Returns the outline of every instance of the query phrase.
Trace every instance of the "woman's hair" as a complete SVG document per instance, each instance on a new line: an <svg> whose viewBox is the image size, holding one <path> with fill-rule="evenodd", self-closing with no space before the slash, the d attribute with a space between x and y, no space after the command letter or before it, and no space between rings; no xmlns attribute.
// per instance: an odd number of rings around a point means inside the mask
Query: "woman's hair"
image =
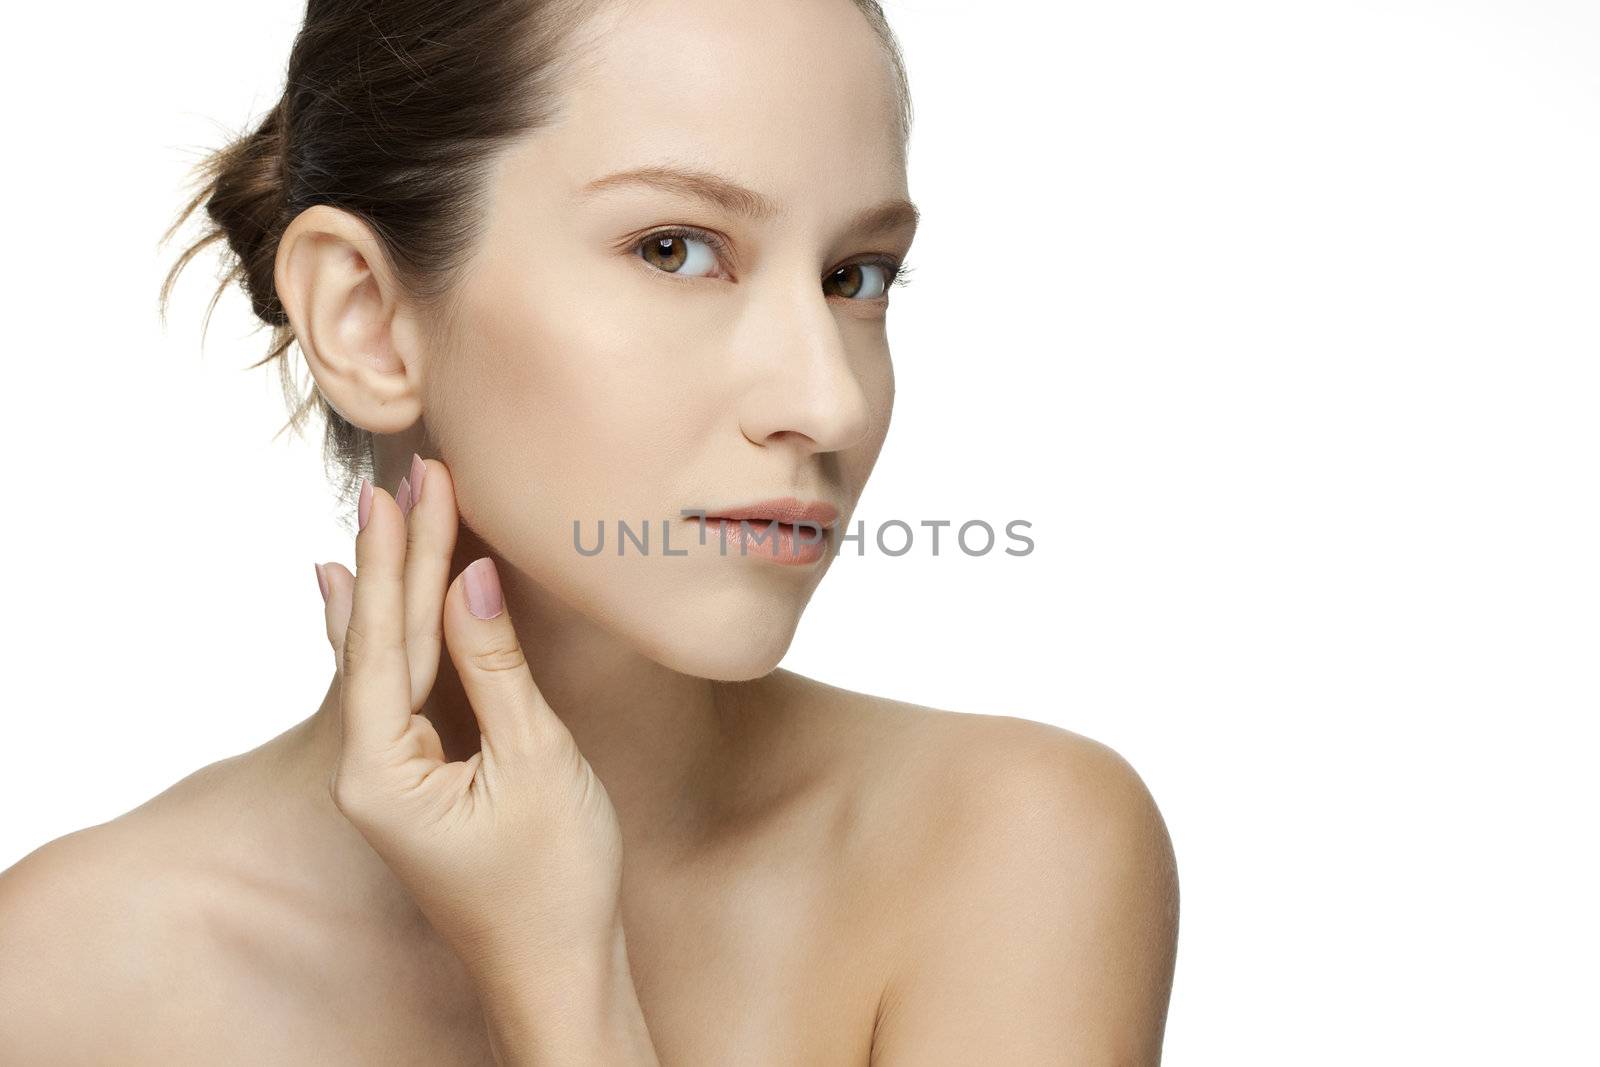
<svg viewBox="0 0 1600 1067"><path fill-rule="evenodd" d="M301 397L285 353L296 338L274 287L277 244L290 222L313 204L329 204L363 219L377 236L381 252L414 307L426 315L447 311L458 274L478 238L485 215L486 179L497 148L556 119L567 82L584 53L573 37L590 15L621 0L310 0L289 58L283 95L256 127L203 158L189 184L200 187L161 240L164 245L202 203L210 223L171 267L160 292L160 314L164 323L173 285L185 265L207 246L225 238L230 253L206 312L205 325L226 287L238 280L258 318L273 329L269 351L252 368L277 359L291 426L298 432L313 408L325 419L324 465L347 503L362 476L372 477L371 434L340 417L313 386ZM888 51L897 85L901 142L909 141L912 111L902 52L877 0L854 0Z"/></svg>

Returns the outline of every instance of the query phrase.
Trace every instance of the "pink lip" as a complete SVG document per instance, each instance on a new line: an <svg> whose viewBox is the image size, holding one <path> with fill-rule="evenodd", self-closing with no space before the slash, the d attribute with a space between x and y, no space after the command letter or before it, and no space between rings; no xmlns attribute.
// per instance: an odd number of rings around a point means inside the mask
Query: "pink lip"
<svg viewBox="0 0 1600 1067"><path fill-rule="evenodd" d="M703 520L706 526L720 529L719 540L727 553L740 556L753 555L783 564L806 566L817 562L825 556L838 515L837 507L820 500L805 502L792 496L725 508L707 508ZM812 527L824 530L824 536L813 541ZM762 545L755 544L757 535L762 539ZM804 524L805 535L797 524Z"/></svg>
<svg viewBox="0 0 1600 1067"><path fill-rule="evenodd" d="M823 501L803 502L793 497L772 499L734 507L706 509L707 519L752 520L769 520L792 525L802 521L825 527L830 526L838 519L838 508Z"/></svg>

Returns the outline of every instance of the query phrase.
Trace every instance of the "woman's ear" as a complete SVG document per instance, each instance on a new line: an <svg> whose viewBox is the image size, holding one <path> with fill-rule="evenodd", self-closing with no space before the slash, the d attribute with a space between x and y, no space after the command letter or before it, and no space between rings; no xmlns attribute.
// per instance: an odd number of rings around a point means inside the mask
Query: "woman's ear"
<svg viewBox="0 0 1600 1067"><path fill-rule="evenodd" d="M315 205L292 220L280 240L275 262L276 290L316 384L331 406L347 421L375 434L400 433L416 423L422 414L423 336L372 230L355 215L327 205Z"/></svg>

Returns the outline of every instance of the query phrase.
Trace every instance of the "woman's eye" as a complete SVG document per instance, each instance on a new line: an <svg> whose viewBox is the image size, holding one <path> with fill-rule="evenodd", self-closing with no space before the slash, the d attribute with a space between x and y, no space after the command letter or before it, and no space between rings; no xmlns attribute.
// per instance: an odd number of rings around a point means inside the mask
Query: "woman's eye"
<svg viewBox="0 0 1600 1067"><path fill-rule="evenodd" d="M662 272L690 277L704 277L716 271L725 248L718 239L686 231L662 231L644 237L635 248L643 260ZM866 261L839 267L824 279L823 285L825 293L863 302L882 299L891 287L903 281L904 266L890 262Z"/></svg>
<svg viewBox="0 0 1600 1067"><path fill-rule="evenodd" d="M839 268L825 280L824 289L833 294L856 300L874 300L883 296L894 282L894 270L886 264L874 262L863 262Z"/></svg>
<svg viewBox="0 0 1600 1067"><path fill-rule="evenodd" d="M703 276L702 272L716 268L717 255L711 244L704 239L681 233L659 233L643 238L639 247L641 258L664 272L692 276Z"/></svg>

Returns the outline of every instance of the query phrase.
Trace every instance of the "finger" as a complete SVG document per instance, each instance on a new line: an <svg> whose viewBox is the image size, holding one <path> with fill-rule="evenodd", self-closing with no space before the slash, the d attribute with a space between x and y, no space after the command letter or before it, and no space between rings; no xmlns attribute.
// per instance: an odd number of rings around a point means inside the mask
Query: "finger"
<svg viewBox="0 0 1600 1067"><path fill-rule="evenodd" d="M404 642L404 602L405 522L395 501L385 490L364 481L362 492L367 517L356 538L356 567L350 615L344 636L342 671L343 742L345 751L360 760L391 750L409 729L412 712L410 679Z"/></svg>
<svg viewBox="0 0 1600 1067"><path fill-rule="evenodd" d="M466 567L451 585L446 595L444 614L447 644L466 696L472 705L486 748L512 752L546 729L565 729L549 707L534 680L508 613L494 560L485 556Z"/></svg>
<svg viewBox="0 0 1600 1067"><path fill-rule="evenodd" d="M329 562L321 565L322 577L327 589L325 597L325 625L328 639L334 655L336 674L342 675L343 666L345 633L348 626L353 594L354 576L343 564Z"/></svg>
<svg viewBox="0 0 1600 1067"><path fill-rule="evenodd" d="M348 570L338 564L323 564L324 578L329 588L327 618L329 639L335 651L336 666L341 663L344 635L348 622L355 578ZM433 763L445 761L442 742L430 721L414 716L410 722L411 736L421 754ZM336 721L340 721L339 733L342 738L342 699L335 704Z"/></svg>
<svg viewBox="0 0 1600 1067"><path fill-rule="evenodd" d="M411 469L405 481L409 494L405 575L405 640L410 677L412 711L420 710L436 680L443 643L442 627L443 601L448 585L459 525L452 480L443 463L423 460L414 454Z"/></svg>
<svg viewBox="0 0 1600 1067"><path fill-rule="evenodd" d="M320 565L321 572L319 578L325 590L325 628L335 663L335 685L334 718L341 738L343 734L342 722L344 638L349 619L355 576L340 563L325 563Z"/></svg>

